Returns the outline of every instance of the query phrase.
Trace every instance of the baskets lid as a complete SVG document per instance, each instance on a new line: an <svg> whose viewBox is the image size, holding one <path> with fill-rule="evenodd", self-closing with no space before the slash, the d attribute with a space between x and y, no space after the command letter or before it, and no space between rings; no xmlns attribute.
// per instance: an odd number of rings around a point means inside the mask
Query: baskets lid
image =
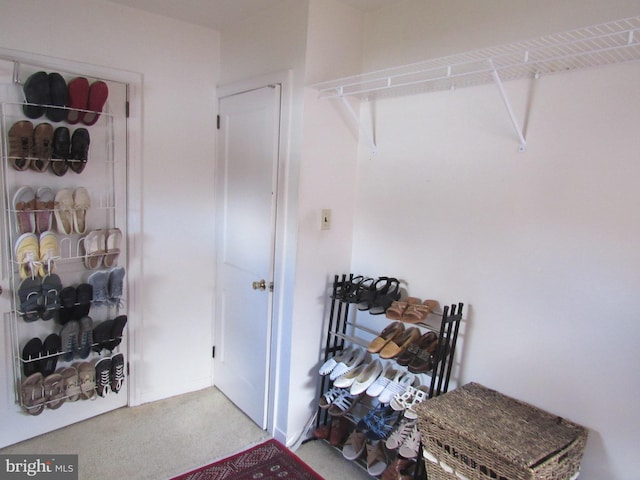
<svg viewBox="0 0 640 480"><path fill-rule="evenodd" d="M580 436L586 434L586 429L569 421L475 383L470 383L422 403L416 407L420 419L434 424L457 434L467 441L472 442L484 450L489 450L510 463L528 468L533 468L568 446Z"/></svg>

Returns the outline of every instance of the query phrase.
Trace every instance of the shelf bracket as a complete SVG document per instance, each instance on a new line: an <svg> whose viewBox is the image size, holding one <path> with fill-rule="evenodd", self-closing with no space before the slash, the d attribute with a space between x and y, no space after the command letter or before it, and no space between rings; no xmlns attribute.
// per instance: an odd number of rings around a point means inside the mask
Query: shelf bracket
<svg viewBox="0 0 640 480"><path fill-rule="evenodd" d="M518 122L512 108L503 86L503 83L498 73L492 60L490 58L489 61L492 75L495 82L498 87L500 95L504 103L510 118L510 119L518 137L520 143L518 149L518 151L522 153L526 151L526 140L524 137L523 131Z"/></svg>
<svg viewBox="0 0 640 480"><path fill-rule="evenodd" d="M371 151L371 155L375 156L377 152L377 148L373 134L369 130L365 129L360 119L349 102L346 98L343 92L343 88L339 86L338 91L338 98L339 98L358 126L360 133L365 136L370 145Z"/></svg>

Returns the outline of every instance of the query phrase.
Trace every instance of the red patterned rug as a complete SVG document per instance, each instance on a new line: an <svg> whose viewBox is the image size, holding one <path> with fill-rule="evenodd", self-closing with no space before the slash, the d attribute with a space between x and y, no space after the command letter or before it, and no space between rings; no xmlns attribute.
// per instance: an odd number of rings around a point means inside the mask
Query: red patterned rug
<svg viewBox="0 0 640 480"><path fill-rule="evenodd" d="M174 478L171 480L263 480L274 479L311 480L324 480L286 447L273 438L263 443L250 448L244 451L211 464L192 471Z"/></svg>

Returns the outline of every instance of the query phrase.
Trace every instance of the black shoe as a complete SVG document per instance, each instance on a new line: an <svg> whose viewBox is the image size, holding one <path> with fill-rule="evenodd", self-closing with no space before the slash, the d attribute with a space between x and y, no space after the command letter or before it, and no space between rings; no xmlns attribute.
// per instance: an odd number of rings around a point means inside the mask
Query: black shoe
<svg viewBox="0 0 640 480"><path fill-rule="evenodd" d="M58 360L58 357L61 352L61 340L59 335L52 333L45 339L42 350L43 359L41 361L41 373L46 377L55 372Z"/></svg>
<svg viewBox="0 0 640 480"><path fill-rule="evenodd" d="M68 92L67 85L63 77L57 73L50 73L48 77L50 96L50 100L49 105L53 105L53 107L46 107L45 114L48 119L54 122L59 122L67 118L67 110L63 108L54 108L57 107L67 107L69 104Z"/></svg>
<svg viewBox="0 0 640 480"><path fill-rule="evenodd" d="M111 359L111 392L118 393L122 387L125 379L124 362L124 355L121 353L114 355Z"/></svg>
<svg viewBox="0 0 640 480"><path fill-rule="evenodd" d="M54 131L53 142L53 147L51 167L52 172L58 176L63 176L67 171L69 166L68 161L70 153L70 146L71 142L69 129L66 127L59 127Z"/></svg>
<svg viewBox="0 0 640 480"><path fill-rule="evenodd" d="M122 339L123 331L126 325L127 321L127 315L120 315L113 320L113 325L111 333L111 340L107 348L112 351L121 343Z"/></svg>
<svg viewBox="0 0 640 480"><path fill-rule="evenodd" d="M76 304L74 307L74 317L79 319L88 315L91 307L91 303L93 296L93 286L87 283L81 283L76 288Z"/></svg>
<svg viewBox="0 0 640 480"><path fill-rule="evenodd" d="M93 340L94 344L92 348L95 352L100 353L104 349L108 348L110 344L114 321L110 319L102 322L96 326L93 330Z"/></svg>
<svg viewBox="0 0 640 480"><path fill-rule="evenodd" d="M111 358L102 358L95 364L96 378L96 390L99 396L104 397L108 394L111 389L111 368L112 362Z"/></svg>
<svg viewBox="0 0 640 480"><path fill-rule="evenodd" d="M26 100L26 102L33 105L24 105L23 110L24 114L31 119L35 119L41 117L45 112L45 106L51 103L49 78L46 72L40 71L30 76L26 81L23 88Z"/></svg>
<svg viewBox="0 0 640 480"><path fill-rule="evenodd" d="M90 138L88 130L84 128L78 128L73 133L71 138L70 157L69 155L70 163L70 168L76 173L80 174L85 168L88 158L88 154L90 142Z"/></svg>
<svg viewBox="0 0 640 480"><path fill-rule="evenodd" d="M60 298L61 308L59 311L59 323L63 325L75 318L74 313L77 295L76 294L76 288L72 286L68 286L63 288L60 292Z"/></svg>
<svg viewBox="0 0 640 480"><path fill-rule="evenodd" d="M22 352L23 370L25 377L29 377L31 375L40 371L41 360L39 360L43 349L42 341L38 338L31 338L24 347Z"/></svg>

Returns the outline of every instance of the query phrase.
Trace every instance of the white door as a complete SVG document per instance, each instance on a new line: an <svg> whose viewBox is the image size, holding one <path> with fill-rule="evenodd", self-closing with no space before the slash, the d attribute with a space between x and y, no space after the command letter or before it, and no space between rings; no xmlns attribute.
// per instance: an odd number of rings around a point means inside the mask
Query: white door
<svg viewBox="0 0 640 480"><path fill-rule="evenodd" d="M268 410L274 262L275 224L280 113L280 86L272 85L220 99L220 127L216 190L217 216L217 259L215 339L215 385L233 402L262 428L266 428Z"/></svg>

